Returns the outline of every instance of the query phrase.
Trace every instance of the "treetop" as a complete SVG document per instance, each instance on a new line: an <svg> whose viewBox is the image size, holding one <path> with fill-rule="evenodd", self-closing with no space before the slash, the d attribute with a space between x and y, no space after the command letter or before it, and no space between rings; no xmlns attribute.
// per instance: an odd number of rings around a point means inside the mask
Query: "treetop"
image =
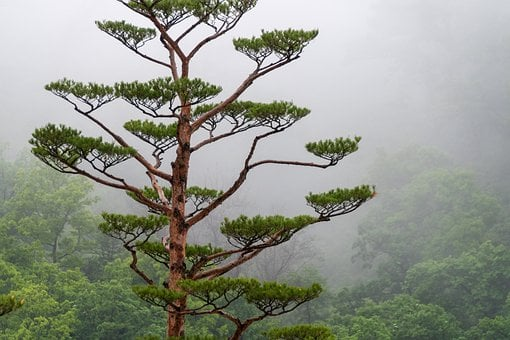
<svg viewBox="0 0 510 340"><path fill-rule="evenodd" d="M168 30L175 25L191 17L194 17L208 26L212 27L216 31L229 27L239 20L240 16L255 6L257 2L256 0L138 0L134 1L122 1L135 11L145 16L154 16L164 23L164 28Z"/></svg>

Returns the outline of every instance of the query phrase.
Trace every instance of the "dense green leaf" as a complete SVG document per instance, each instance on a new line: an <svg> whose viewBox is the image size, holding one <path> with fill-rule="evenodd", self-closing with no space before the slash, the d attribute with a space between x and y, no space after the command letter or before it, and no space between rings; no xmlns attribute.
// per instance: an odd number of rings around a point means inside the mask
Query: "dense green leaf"
<svg viewBox="0 0 510 340"><path fill-rule="evenodd" d="M35 130L29 142L33 145L32 153L41 160L57 170L65 172L75 168L80 162L85 160L91 164L99 163L103 170L123 162L135 155L136 151L132 148L120 146L113 143L103 142L102 137L88 137L82 136L80 131L61 125L48 124L44 127Z"/></svg>
<svg viewBox="0 0 510 340"><path fill-rule="evenodd" d="M229 129L231 134L242 132L257 127L267 127L276 130L282 130L290 126L310 113L309 109L298 107L290 102L281 101L269 103L259 103L248 101L234 101L218 113L206 120L201 127L212 134L222 123ZM195 108L193 112L194 117L198 117L214 108L218 104L205 104Z"/></svg>
<svg viewBox="0 0 510 340"><path fill-rule="evenodd" d="M176 137L177 131L177 123L167 124L161 123L157 124L151 121L145 120L144 121L138 120L132 120L124 123L124 128L137 137L151 145L158 150L163 152L176 145L177 141Z"/></svg>
<svg viewBox="0 0 510 340"><path fill-rule="evenodd" d="M185 295L181 292L177 292L164 288L151 285L146 286L133 286L133 291L142 299L156 306L167 308L171 304Z"/></svg>
<svg viewBox="0 0 510 340"><path fill-rule="evenodd" d="M103 213L102 216L105 221L100 224L99 227L102 232L115 238L122 240L125 244L129 244L141 237L142 238L141 242L147 242L148 238L169 224L167 216L160 216L150 215L146 216L124 215Z"/></svg>
<svg viewBox="0 0 510 340"><path fill-rule="evenodd" d="M217 30L230 28L237 22L241 16L255 6L257 0L178 0L142 1L130 1L129 6L137 11L146 15L154 14L160 20L164 23L166 30L192 16L198 19L203 23Z"/></svg>
<svg viewBox="0 0 510 340"><path fill-rule="evenodd" d="M114 100L116 98L113 87L105 85L93 83L84 83L71 80L65 78L57 81L52 82L45 86L45 89L73 104L76 110L83 113L89 113L97 109L103 105ZM85 109L80 108L79 102L85 104ZM75 98L78 102L74 101Z"/></svg>
<svg viewBox="0 0 510 340"><path fill-rule="evenodd" d="M264 334L271 340L314 340L318 339L327 340L334 340L335 338L330 328L324 325L305 324L301 325L298 325L286 327L271 329Z"/></svg>
<svg viewBox="0 0 510 340"><path fill-rule="evenodd" d="M250 290L259 285L258 281L254 279L242 278L236 278L218 277L210 280L183 280L178 284L185 292L195 297L201 301L203 305L200 306L199 309L205 308L209 309L213 308L220 309L224 308L245 295Z"/></svg>
<svg viewBox="0 0 510 340"><path fill-rule="evenodd" d="M303 303L309 301L318 297L322 291L322 287L318 284L312 284L309 288L295 287L284 284L273 282L265 282L246 292L246 298L247 302L255 305L258 309L266 314L273 315L278 315L292 310Z"/></svg>
<svg viewBox="0 0 510 340"><path fill-rule="evenodd" d="M430 260L419 263L409 269L406 276L405 287L409 292L424 302L436 304L446 309L456 316L458 320L462 322L464 326L474 326L481 319L485 317L493 317L502 312L509 292L510 272L510 250L502 245L497 246L488 241L476 248L466 252L457 257L449 257L442 260Z"/></svg>
<svg viewBox="0 0 510 340"><path fill-rule="evenodd" d="M156 33L155 29L149 28L143 28L127 23L124 21L96 21L96 24L99 29L118 40L122 43L129 48L136 50L142 47L147 42L155 38L156 37Z"/></svg>
<svg viewBox="0 0 510 340"><path fill-rule="evenodd" d="M333 140L323 140L316 142L307 143L305 146L307 151L319 157L329 161L331 164L335 164L346 156L358 150L358 145L361 140L361 137L354 137L354 139L344 138L337 138Z"/></svg>
<svg viewBox="0 0 510 340"><path fill-rule="evenodd" d="M273 54L280 60L287 60L298 57L309 42L315 38L318 34L317 30L306 31L302 30L286 29L288 30L275 30L267 32L263 30L259 37L245 38L240 38L234 39L233 43L236 50L246 55L260 66L269 56Z"/></svg>
<svg viewBox="0 0 510 340"><path fill-rule="evenodd" d="M213 85L198 79L181 78L174 81L171 77L154 79L144 83L136 81L128 83L124 82L114 84L115 95L122 98L140 110L145 114L155 117L161 116L158 112L162 107L168 104L171 113L175 113L183 105L196 105L212 98L221 92L221 87ZM180 103L174 105L178 98Z"/></svg>
<svg viewBox="0 0 510 340"><path fill-rule="evenodd" d="M423 304L414 298L407 295L399 295L392 299L378 304L369 301L362 307L357 310L358 315L366 317L377 317L384 322L392 334L392 339L456 339L460 334L460 329L458 323L453 316L437 305L427 304Z"/></svg>
<svg viewBox="0 0 510 340"><path fill-rule="evenodd" d="M350 189L335 189L327 192L316 194L310 193L306 198L307 203L322 217L328 218L330 217L342 215L350 212L358 208L362 204L371 198L375 196L375 187L367 185L363 185Z"/></svg>
<svg viewBox="0 0 510 340"><path fill-rule="evenodd" d="M265 217L257 216L250 218L243 215L234 220L226 219L222 222L221 231L228 239L231 244L238 247L248 247L258 243L270 240L277 243L281 243L288 240L294 233L311 224L317 222L317 219L311 216L303 215L290 218L278 215Z"/></svg>

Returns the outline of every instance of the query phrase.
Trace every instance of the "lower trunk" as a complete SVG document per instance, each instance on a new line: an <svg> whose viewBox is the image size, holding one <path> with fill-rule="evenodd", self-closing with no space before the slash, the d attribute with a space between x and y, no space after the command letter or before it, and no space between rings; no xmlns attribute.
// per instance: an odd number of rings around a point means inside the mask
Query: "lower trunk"
<svg viewBox="0 0 510 340"><path fill-rule="evenodd" d="M169 254L170 260L169 283L168 288L173 291L181 291L178 282L185 278L185 252L187 231L180 228L173 220L170 227L170 235ZM168 312L167 335L170 337L184 337L185 323L185 316L179 312L186 311L187 303L187 298L186 296L172 303L175 306L169 306Z"/></svg>
<svg viewBox="0 0 510 340"><path fill-rule="evenodd" d="M168 337L184 337L185 325L185 316L174 311L170 310L168 313L167 334Z"/></svg>

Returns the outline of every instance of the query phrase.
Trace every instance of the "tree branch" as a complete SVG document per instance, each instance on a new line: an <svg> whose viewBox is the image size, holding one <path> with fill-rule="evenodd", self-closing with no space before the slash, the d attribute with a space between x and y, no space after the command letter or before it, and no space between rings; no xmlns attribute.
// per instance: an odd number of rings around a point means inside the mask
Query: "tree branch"
<svg viewBox="0 0 510 340"><path fill-rule="evenodd" d="M285 59L278 62L273 63L262 68L259 66L251 73L247 77L230 96L211 110L205 113L195 120L192 125L192 131L195 132L204 122L217 114L226 108L230 104L240 97L253 83L257 79L272 71L273 71L299 58L299 55L294 57Z"/></svg>
<svg viewBox="0 0 510 340"><path fill-rule="evenodd" d="M319 164L311 162L290 161L276 160L262 160L264 161L259 161L251 164L249 167L251 169L264 164L269 164L290 165L295 166L312 167L316 167L324 169L335 165L330 163L328 164Z"/></svg>
<svg viewBox="0 0 510 340"><path fill-rule="evenodd" d="M144 272L139 269L137 265L138 259L137 260L136 250L131 246L126 245L128 244L124 244L124 246L131 254L132 259L130 264L130 268L138 275L148 284L150 285L154 285L154 281L147 276Z"/></svg>
<svg viewBox="0 0 510 340"><path fill-rule="evenodd" d="M209 36L204 39L195 45L195 46L192 51L188 54L188 58L191 59L203 46L212 41L218 38L234 28L246 12L241 12L234 21L229 24L228 25L227 20L223 21L223 23L219 29L216 29L216 33ZM183 36L182 35L175 41L179 41ZM224 29L222 28L227 27Z"/></svg>
<svg viewBox="0 0 510 340"><path fill-rule="evenodd" d="M115 133L103 123L89 114L87 114L78 109L75 108L75 110L93 122L112 137L116 141L123 147L131 147L121 136ZM133 157L150 172L166 180L171 181L172 176L169 174L162 171L158 169L154 166L148 161L137 151Z"/></svg>

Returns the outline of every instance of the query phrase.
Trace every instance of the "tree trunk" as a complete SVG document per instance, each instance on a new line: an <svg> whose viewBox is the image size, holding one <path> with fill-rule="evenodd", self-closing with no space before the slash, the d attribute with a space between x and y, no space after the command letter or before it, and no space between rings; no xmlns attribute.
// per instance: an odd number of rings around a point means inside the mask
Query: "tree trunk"
<svg viewBox="0 0 510 340"><path fill-rule="evenodd" d="M169 235L169 256L170 260L169 279L169 289L175 291L181 290L177 283L185 277L186 271L185 263L188 226L186 222L186 191L189 169L191 129L189 122L189 107L182 109L182 118L178 125L177 138L179 142L176 152L176 156L175 160L172 164L172 180L171 182L172 190ZM170 308L168 318L167 336L184 337L185 315L178 313L186 309L187 298L185 297L175 302L175 306Z"/></svg>
<svg viewBox="0 0 510 340"><path fill-rule="evenodd" d="M242 335L247 329L252 322L246 322L243 324L238 324L235 333L228 339L231 340L240 340Z"/></svg>
<svg viewBox="0 0 510 340"><path fill-rule="evenodd" d="M52 248L51 255L52 261L53 263L57 263L58 261L57 255L58 247L58 236L56 236L52 244Z"/></svg>
<svg viewBox="0 0 510 340"><path fill-rule="evenodd" d="M185 272L184 262L185 256L186 232L180 234L171 226L171 233L170 235L177 235L177 237L171 236L170 247L170 261L169 284L169 289L173 291L180 291L180 288L177 283L184 278ZM186 309L187 302L187 298L185 297L174 302L175 308L170 307L168 314L167 336L172 337L184 337L185 315L178 313Z"/></svg>
<svg viewBox="0 0 510 340"><path fill-rule="evenodd" d="M185 325L185 319L184 315L174 312L171 310L169 310L168 315L167 332L167 336L170 337L184 337ZM186 299L184 299L184 306L186 303Z"/></svg>
<svg viewBox="0 0 510 340"><path fill-rule="evenodd" d="M171 223L170 230L170 261L169 284L169 289L173 291L180 291L180 288L177 283L184 278L185 272L185 266L184 262L185 256L185 249L187 232L186 231L179 233L175 225L177 223ZM187 298L185 297L178 300L174 303L175 308L170 307L168 314L167 336L172 337L184 337L185 319L184 315L179 313L181 311L186 310Z"/></svg>

